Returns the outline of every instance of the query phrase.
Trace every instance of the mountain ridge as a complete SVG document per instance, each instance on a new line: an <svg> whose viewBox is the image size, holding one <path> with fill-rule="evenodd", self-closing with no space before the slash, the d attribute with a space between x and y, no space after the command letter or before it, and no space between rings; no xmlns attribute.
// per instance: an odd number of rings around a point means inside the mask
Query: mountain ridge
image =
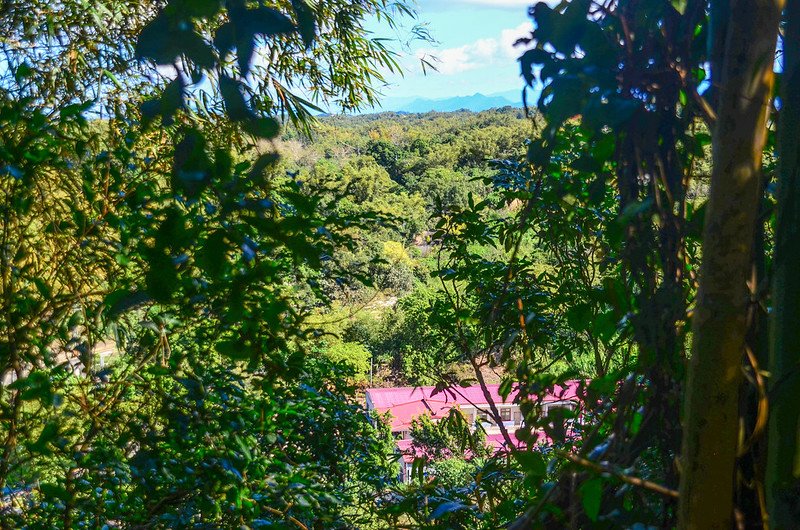
<svg viewBox="0 0 800 530"><path fill-rule="evenodd" d="M467 110L475 112L509 106L522 107L521 98L518 94L516 103L510 96L515 92L509 92L486 95L479 92L469 96L457 96L446 98L438 98L434 99L421 97L387 98L383 100L379 106L375 108L375 112L384 112L389 111L406 113L445 112L451 112L461 110Z"/></svg>

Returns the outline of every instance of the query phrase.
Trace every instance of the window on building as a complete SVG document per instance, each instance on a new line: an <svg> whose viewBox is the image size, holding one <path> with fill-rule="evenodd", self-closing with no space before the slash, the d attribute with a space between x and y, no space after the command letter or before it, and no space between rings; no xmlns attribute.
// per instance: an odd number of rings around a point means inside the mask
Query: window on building
<svg viewBox="0 0 800 530"><path fill-rule="evenodd" d="M502 408L498 411L500 412L501 420L505 422L510 421L511 421L511 415L512 413L510 408Z"/></svg>
<svg viewBox="0 0 800 530"><path fill-rule="evenodd" d="M514 412L513 410L513 420L514 424L522 424L522 415L520 411L519 410L515 410Z"/></svg>
<svg viewBox="0 0 800 530"><path fill-rule="evenodd" d="M575 410L575 403L565 402L563 403L555 403L546 405L544 409L545 415L547 415L559 409L562 409L562 412L572 411Z"/></svg>

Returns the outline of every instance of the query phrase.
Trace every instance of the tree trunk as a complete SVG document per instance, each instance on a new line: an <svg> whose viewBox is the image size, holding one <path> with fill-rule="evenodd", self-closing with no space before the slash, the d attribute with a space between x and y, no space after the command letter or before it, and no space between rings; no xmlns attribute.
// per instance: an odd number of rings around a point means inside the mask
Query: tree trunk
<svg viewBox="0 0 800 530"><path fill-rule="evenodd" d="M680 493L679 522L682 529L731 529L733 520L733 491L738 435L738 398L749 292L746 283L751 273L751 257L758 207L759 183L762 155L767 135L766 121L772 86L774 54L783 0L738 0L731 3L721 67L714 81L720 92L713 138L713 164L710 194L704 229L700 285L693 318L693 341L686 396Z"/></svg>
<svg viewBox="0 0 800 530"><path fill-rule="evenodd" d="M778 176L778 205L772 292L772 329L769 370L771 374L769 386L770 408L767 467L765 481L771 528L780 530L796 528L800 517L800 391L800 281L800 186L800 0L789 0L786 11L787 23L784 40L784 64L782 84L782 102L778 138L779 167Z"/></svg>

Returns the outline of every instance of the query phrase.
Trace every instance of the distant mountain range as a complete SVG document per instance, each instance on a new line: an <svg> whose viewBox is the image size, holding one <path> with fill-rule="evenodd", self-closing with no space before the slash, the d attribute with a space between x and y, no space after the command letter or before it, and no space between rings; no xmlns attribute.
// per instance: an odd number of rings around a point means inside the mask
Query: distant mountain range
<svg viewBox="0 0 800 530"><path fill-rule="evenodd" d="M392 111L410 113L423 113L432 111L447 112L462 110L467 110L475 112L508 106L522 107L521 96L521 91L511 91L507 92L487 95L479 93L469 96L457 96L448 98L436 99L417 97L395 98L390 97L382 100L380 108L375 108L375 112Z"/></svg>

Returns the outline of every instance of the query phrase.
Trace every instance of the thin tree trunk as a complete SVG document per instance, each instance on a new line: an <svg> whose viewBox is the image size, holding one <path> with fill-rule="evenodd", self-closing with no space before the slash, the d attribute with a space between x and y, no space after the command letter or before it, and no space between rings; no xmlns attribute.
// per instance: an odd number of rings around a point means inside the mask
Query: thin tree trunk
<svg viewBox="0 0 800 530"><path fill-rule="evenodd" d="M679 518L680 527L700 530L731 529L733 520L733 493L738 434L738 398L749 292L746 283L751 273L751 255L758 209L759 182L762 154L767 135L766 121L773 80L773 64L782 0L739 0L731 2L722 65L714 82L719 90L719 101L713 139L713 164L709 202L705 220L700 285L693 318L693 344L686 397L681 472Z"/></svg>
<svg viewBox="0 0 800 530"><path fill-rule="evenodd" d="M779 162L778 183L778 206L772 290L772 329L769 371L771 375L769 386L770 408L767 467L765 481L771 528L780 530L796 528L800 521L800 405L800 0L788 0L786 12L787 22L784 40L784 74L782 82L782 102L778 143Z"/></svg>

